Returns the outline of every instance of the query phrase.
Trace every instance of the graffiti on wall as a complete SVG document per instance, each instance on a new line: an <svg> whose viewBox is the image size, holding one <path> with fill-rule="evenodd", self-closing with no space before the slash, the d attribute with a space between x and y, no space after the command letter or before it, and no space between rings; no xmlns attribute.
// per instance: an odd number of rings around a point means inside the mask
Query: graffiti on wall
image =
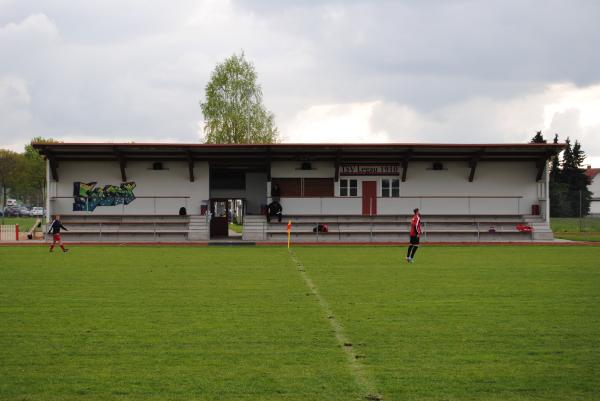
<svg viewBox="0 0 600 401"><path fill-rule="evenodd" d="M120 184L120 186L112 185L106 185L103 187L96 187L97 182L91 182L87 183L81 182L74 182L73 193L74 198L73 211L94 211L97 206L105 206L128 205L136 199L133 190L136 186L136 182L128 182Z"/></svg>

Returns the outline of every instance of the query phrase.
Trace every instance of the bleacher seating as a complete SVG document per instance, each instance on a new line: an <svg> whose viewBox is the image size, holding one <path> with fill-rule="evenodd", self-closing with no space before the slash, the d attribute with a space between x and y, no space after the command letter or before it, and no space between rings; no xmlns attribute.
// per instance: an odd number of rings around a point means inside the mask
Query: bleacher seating
<svg viewBox="0 0 600 401"><path fill-rule="evenodd" d="M69 231L62 231L64 241L119 242L165 242L184 241L188 240L190 216L166 215L64 215L60 217L63 224Z"/></svg>
<svg viewBox="0 0 600 401"><path fill-rule="evenodd" d="M287 240L286 224L288 220L292 220L292 240L296 242L403 242L407 240L411 216L406 215L392 216L285 216L281 223L272 221L268 223L263 219L256 218L252 220L253 239L278 242ZM552 239L552 233L547 224L535 216L488 216L484 215L442 216L427 216L423 218L421 242L451 242L528 241L539 239ZM522 232L517 229L517 224L526 224L534 226L533 232ZM326 224L329 232L317 232L313 229L319 224Z"/></svg>
<svg viewBox="0 0 600 401"><path fill-rule="evenodd" d="M292 220L292 241L297 242L406 242L411 216L406 215L388 216L319 216L303 215L301 216L285 216L281 223L274 221L267 223L265 216L246 216L244 222L243 239L249 241L287 242L287 221ZM208 224L205 216L147 215L62 215L62 222L70 230L63 232L64 241L91 242L170 242L205 241L209 239ZM547 223L536 216L488 216L484 215L444 216L423 216L421 242L487 242L549 240L553 239L553 235ZM533 227L533 232L522 232L517 229L517 224L525 224ZM315 232L314 228L319 224L326 224L329 232Z"/></svg>

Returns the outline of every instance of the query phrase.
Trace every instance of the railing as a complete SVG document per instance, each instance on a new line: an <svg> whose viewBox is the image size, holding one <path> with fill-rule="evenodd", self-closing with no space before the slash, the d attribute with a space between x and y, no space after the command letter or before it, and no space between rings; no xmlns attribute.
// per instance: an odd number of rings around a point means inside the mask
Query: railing
<svg viewBox="0 0 600 401"><path fill-rule="evenodd" d="M191 196L137 196L126 206L124 202L124 198L117 198L119 203L113 206L102 206L98 205L93 208L91 203L90 198L86 198L77 196L55 196L50 198L50 214L93 213L97 207L111 208L110 213L106 213L106 209L102 209L102 212L97 214L113 214L118 208L123 216L127 208L132 209L138 214L150 214L157 215L158 210L166 209L171 212L166 214L176 215L182 206L188 209L188 201ZM182 199L183 203L179 205L168 205L165 207L156 206L163 199ZM72 207L75 199L85 199L85 210L72 211ZM61 199L70 199L74 201L68 204L71 209L62 208L58 204ZM146 203L149 199L151 204Z"/></svg>
<svg viewBox="0 0 600 401"><path fill-rule="evenodd" d="M466 215L489 214L520 215L524 214L522 200L523 196L481 196L469 195L467 196L404 196L391 198L387 197L377 197L377 215L386 215L412 214L412 210L417 207L427 214L449 214ZM284 210L284 214L292 215L296 214L315 215L360 215L362 211L362 197L281 197L280 201Z"/></svg>

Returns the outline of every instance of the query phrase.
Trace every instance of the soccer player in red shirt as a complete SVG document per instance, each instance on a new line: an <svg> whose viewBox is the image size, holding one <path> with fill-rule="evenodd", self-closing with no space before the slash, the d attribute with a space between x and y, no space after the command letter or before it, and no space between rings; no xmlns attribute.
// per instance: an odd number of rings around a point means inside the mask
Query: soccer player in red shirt
<svg viewBox="0 0 600 401"><path fill-rule="evenodd" d="M410 263L414 263L414 257L416 252L418 248L421 231L421 221L418 207L414 209L414 214L411 220L410 233L410 244L408 248L407 253L406 260Z"/></svg>
<svg viewBox="0 0 600 401"><path fill-rule="evenodd" d="M60 248L65 252L69 251L63 245L60 233L61 228L68 231L62 224L60 220L60 216L56 215L49 228L48 233L53 235L53 242L49 249L51 253L58 241Z"/></svg>

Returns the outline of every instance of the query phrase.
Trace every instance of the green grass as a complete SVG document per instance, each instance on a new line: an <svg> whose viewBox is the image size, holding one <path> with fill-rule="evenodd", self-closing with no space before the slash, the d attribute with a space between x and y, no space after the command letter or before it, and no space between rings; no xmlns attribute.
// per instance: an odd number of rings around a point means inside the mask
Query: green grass
<svg viewBox="0 0 600 401"><path fill-rule="evenodd" d="M69 254L49 253L42 247L0 248L0 400L361 400L365 395L354 381L346 356L336 341L328 320L284 248L104 247L73 247ZM597 382L600 375L600 247L421 247L415 265L407 265L400 249L393 247L364 247L298 248L294 251L334 313L385 400L598 400Z"/></svg>
<svg viewBox="0 0 600 401"><path fill-rule="evenodd" d="M22 232L27 232L34 224L37 218L38 217L4 217L4 224L9 225L19 224L19 230ZM40 218L42 219L42 224L44 224L44 218ZM2 221L2 217L0 217L0 222Z"/></svg>
<svg viewBox="0 0 600 401"><path fill-rule="evenodd" d="M580 241L593 241L595 242L600 241L600 218L595 218L587 217L582 219L574 218L553 218L550 220L552 229L554 231L555 237L565 239Z"/></svg>
<svg viewBox="0 0 600 401"><path fill-rule="evenodd" d="M242 234L243 230L243 226L238 224L233 223L229 223L229 229L233 230L234 231L239 234Z"/></svg>
<svg viewBox="0 0 600 401"><path fill-rule="evenodd" d="M574 241L600 242L600 232L563 232L557 233L555 235L556 238L566 239Z"/></svg>
<svg viewBox="0 0 600 401"><path fill-rule="evenodd" d="M399 251L381 248L365 252L360 249L330 249L326 260L319 249L298 249L297 253L346 328L353 341L360 345L358 351L368 357L364 360L374 373L383 393L393 399L416 400L464 399L483 400L583 400L600 399L596 386L599 375L600 346L600 268L600 248L530 247L500 247L491 248L443 247L419 249L417 265L407 265Z"/></svg>

